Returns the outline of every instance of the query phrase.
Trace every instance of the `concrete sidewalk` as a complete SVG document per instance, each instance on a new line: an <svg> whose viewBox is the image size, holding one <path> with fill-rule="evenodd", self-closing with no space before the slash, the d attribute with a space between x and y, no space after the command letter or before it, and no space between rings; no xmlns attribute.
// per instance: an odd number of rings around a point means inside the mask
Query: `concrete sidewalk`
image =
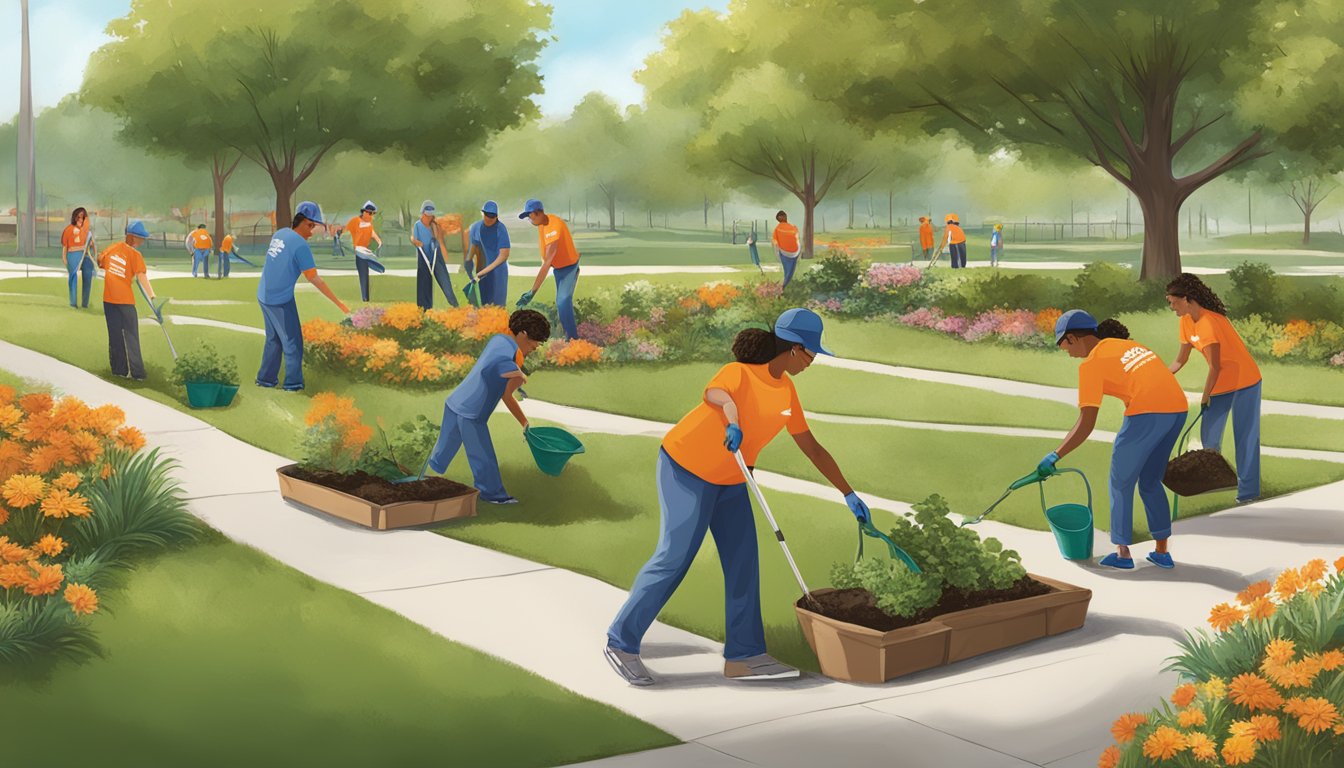
<svg viewBox="0 0 1344 768"><path fill-rule="evenodd" d="M682 630L656 623L646 640L646 660L661 684L647 690L628 687L612 673L600 655L606 625L626 595L623 590L588 577L417 530L374 532L292 507L278 497L274 469L289 460L234 439L199 420L35 352L0 342L4 368L95 403L116 402L155 445L181 462L179 474L194 513L234 540L249 544L311 576L364 596L452 639L503 658L591 698L612 704L691 743L677 747L599 762L610 766L888 764L899 753L902 766L1093 766L1113 718L1126 711L1149 708L1173 688L1174 678L1159 672L1185 627L1201 626L1211 607L1250 581L1318 556L1332 560L1344 551L1344 482L1178 524L1173 550L1180 566L1171 572L1143 566L1131 573L1106 572L1061 560L1050 535L986 521L980 529L1018 550L1032 571L1094 590L1089 622L1083 630L877 686L852 686L809 675L785 685L728 684L722 677L721 645ZM655 434L665 425L532 402L536 417L617 434ZM840 503L832 488L762 472L761 483L779 492L801 492ZM874 499L874 507L902 514L905 504ZM228 456L233 472L217 479L218 456Z"/></svg>

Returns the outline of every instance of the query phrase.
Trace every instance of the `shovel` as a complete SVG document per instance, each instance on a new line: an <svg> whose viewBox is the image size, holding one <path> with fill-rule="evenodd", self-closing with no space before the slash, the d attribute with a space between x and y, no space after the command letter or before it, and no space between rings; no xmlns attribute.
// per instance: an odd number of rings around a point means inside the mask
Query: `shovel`
<svg viewBox="0 0 1344 768"><path fill-rule="evenodd" d="M745 463L743 456L740 451L734 451L734 457L745 480L754 495L766 518L772 528L795 578L805 598L815 608L820 608L805 582L792 556L784 536L770 510L763 494Z"/></svg>
<svg viewBox="0 0 1344 768"><path fill-rule="evenodd" d="M424 479L427 471L429 458L427 456L418 476L407 476L390 481L394 484L405 484L413 482L418 482Z"/></svg>
<svg viewBox="0 0 1344 768"><path fill-rule="evenodd" d="M133 281L153 313L156 321L162 330L175 362L178 357L174 346L168 333L163 319L162 310L164 306L168 303L169 299L165 298L157 307L149 297L141 284L137 281Z"/></svg>

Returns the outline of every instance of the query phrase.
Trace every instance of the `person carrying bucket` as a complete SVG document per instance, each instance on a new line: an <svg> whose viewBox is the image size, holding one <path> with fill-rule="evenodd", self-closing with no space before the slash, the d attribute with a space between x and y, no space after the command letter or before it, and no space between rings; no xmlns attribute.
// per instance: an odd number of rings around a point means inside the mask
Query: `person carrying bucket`
<svg viewBox="0 0 1344 768"><path fill-rule="evenodd" d="M529 198L519 219L527 219L538 229L542 262L532 287L521 296L516 305L521 308L530 303L545 280L548 271L554 270L556 286L556 307L560 322L567 338L572 340L579 338L574 310L574 299L579 273L579 254L567 224L560 217L546 212L541 201Z"/></svg>
<svg viewBox="0 0 1344 768"><path fill-rule="evenodd" d="M793 278L801 253L801 248L799 244L798 228L788 222L786 212L780 209L775 216L777 224L772 233L772 243L782 267L784 276L783 285L786 288Z"/></svg>
<svg viewBox="0 0 1344 768"><path fill-rule="evenodd" d="M736 362L724 366L705 387L701 402L666 434L657 458L656 477L661 515L661 529L655 553L637 574L628 598L609 627L604 655L615 671L631 685L646 686L654 682L639 656L642 638L687 573L708 530L713 536L724 571L726 603L725 677L739 681L796 678L799 672L767 655L761 613L757 542L748 486L735 456L739 450L747 466L753 467L761 450L785 428L805 455L843 496L852 514L862 522L870 521L869 510L845 479L834 459L812 434L791 378L807 370L818 354L833 354L822 345L822 319L809 309L795 308L781 313L772 330L750 329L739 332L732 345Z"/></svg>
<svg viewBox="0 0 1344 768"><path fill-rule="evenodd" d="M336 234L338 239L342 231L349 231L352 245L356 250L356 265L361 296L361 300L366 303L370 300L369 276L370 266L366 259L359 257L359 248L368 248L370 242L375 240L381 249L382 241L373 224L373 218L378 210L372 200L365 202L359 213L348 221L343 228L338 228Z"/></svg>
<svg viewBox="0 0 1344 768"><path fill-rule="evenodd" d="M78 207L72 212L70 222L61 235L62 261L68 272L69 303L72 308L88 308L94 274L94 264L85 256L90 243L90 236L87 211L84 207ZM82 295L77 292L81 275L83 279ZM77 305L77 296L82 296L82 303Z"/></svg>
<svg viewBox="0 0 1344 768"><path fill-rule="evenodd" d="M104 272L104 288L103 305L109 340L109 361L113 375L144 381L146 377L138 334L139 323L132 283L137 280L148 301L152 302L155 296L142 255L137 249L150 235L141 221L135 220L125 228L125 241L113 244L98 255L98 265Z"/></svg>
<svg viewBox="0 0 1344 768"><path fill-rule="evenodd" d="M441 229L436 221L436 207L432 201L424 200L420 210L420 218L413 226L411 241L417 252L417 260L416 304L426 310L433 308L434 284L436 281L451 306L457 307L458 303L453 291L446 263L446 250Z"/></svg>
<svg viewBox="0 0 1344 768"><path fill-rule="evenodd" d="M505 306L507 301L508 261L511 249L511 242L506 228L498 217L498 204L494 201L486 201L482 207L482 219L472 223L467 232L468 258L474 253L479 252L481 261L473 265L476 271L474 277L478 284L480 302L485 305Z"/></svg>
<svg viewBox="0 0 1344 768"><path fill-rule="evenodd" d="M967 264L966 237L964 231L960 226L955 213L948 213L946 219L946 227L944 237L938 248L940 254L944 247L948 248L951 268L965 268Z"/></svg>
<svg viewBox="0 0 1344 768"><path fill-rule="evenodd" d="M1118 548L1099 562L1104 566L1126 570L1135 568L1129 549L1133 539L1133 505L1136 484L1145 509L1149 530L1156 543L1156 551L1149 553L1146 559L1164 569L1175 567L1167 546L1171 531L1171 509L1162 483L1168 461L1186 418L1189 403L1174 376L1151 349L1130 339L1128 329L1116 320L1098 321L1080 308L1063 313L1055 324L1056 345L1073 357L1084 359L1079 368L1079 418L1060 446L1042 459L1036 470L1041 479L1057 473L1056 463L1083 444L1094 429L1103 395L1115 396L1125 404L1124 420L1114 442L1109 478L1111 542Z"/></svg>
<svg viewBox="0 0 1344 768"><path fill-rule="evenodd" d="M932 258L934 239L934 232L930 219L922 215L919 219L919 237L921 252L927 264Z"/></svg>
<svg viewBox="0 0 1344 768"><path fill-rule="evenodd" d="M212 239L207 230L207 225L201 224L187 236L187 244L192 254L192 278L198 277L198 266L204 278L209 280L209 259L213 245Z"/></svg>
<svg viewBox="0 0 1344 768"><path fill-rule="evenodd" d="M1206 409L1202 414L1200 437L1203 446L1220 452L1228 417L1232 415L1238 483L1237 503L1249 503L1260 496L1260 424L1262 378L1258 367L1238 333L1228 319L1226 309L1218 296L1196 275L1183 273L1166 286L1167 301L1179 318L1180 351L1169 369L1175 374L1187 363L1192 349L1198 349L1210 365L1200 402Z"/></svg>
<svg viewBox="0 0 1344 768"><path fill-rule="evenodd" d="M489 340L472 369L446 399L439 436L427 462L427 468L442 474L464 446L475 485L483 500L495 504L515 504L519 501L505 491L487 422L501 400L526 432L530 425L514 393L528 380L522 371L523 358L549 339L551 330L549 321L538 311L524 309L513 312L509 320L509 334L497 334Z"/></svg>

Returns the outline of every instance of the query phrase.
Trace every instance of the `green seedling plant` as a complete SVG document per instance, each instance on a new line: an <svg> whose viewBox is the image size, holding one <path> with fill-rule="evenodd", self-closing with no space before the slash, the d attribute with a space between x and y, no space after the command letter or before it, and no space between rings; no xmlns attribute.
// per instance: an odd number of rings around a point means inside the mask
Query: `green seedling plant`
<svg viewBox="0 0 1344 768"><path fill-rule="evenodd" d="M180 355L175 362L173 378L176 383L182 385L190 383L216 383L228 385L238 385L240 381L236 359L232 356L224 357L209 342L203 342L199 346Z"/></svg>

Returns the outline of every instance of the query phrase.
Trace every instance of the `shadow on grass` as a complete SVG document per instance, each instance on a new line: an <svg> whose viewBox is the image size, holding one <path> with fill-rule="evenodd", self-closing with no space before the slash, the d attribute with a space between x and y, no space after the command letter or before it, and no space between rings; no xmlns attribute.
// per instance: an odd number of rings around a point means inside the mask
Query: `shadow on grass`
<svg viewBox="0 0 1344 768"><path fill-rule="evenodd" d="M477 508L483 515L450 522L433 528L444 529L455 526L523 523L540 526L562 526L594 520L621 521L633 519L641 513L639 507L618 501L586 467L570 465L559 478L545 475L533 468L521 469L516 462L504 468L507 489L522 502L515 506L499 506L481 502ZM466 462L465 455L458 455L453 462ZM489 515L489 511L500 511L499 515ZM655 493L650 482L650 495Z"/></svg>

